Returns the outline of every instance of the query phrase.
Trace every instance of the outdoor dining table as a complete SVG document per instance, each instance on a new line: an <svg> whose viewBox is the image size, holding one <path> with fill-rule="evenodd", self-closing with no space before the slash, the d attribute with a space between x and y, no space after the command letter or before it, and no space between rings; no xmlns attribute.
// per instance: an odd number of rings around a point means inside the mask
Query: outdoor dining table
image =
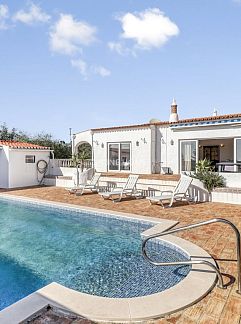
<svg viewBox="0 0 241 324"><path fill-rule="evenodd" d="M218 171L221 172L241 172L241 163L239 162L218 162L220 163L216 163L217 168L218 166ZM234 167L237 166L237 169Z"/></svg>

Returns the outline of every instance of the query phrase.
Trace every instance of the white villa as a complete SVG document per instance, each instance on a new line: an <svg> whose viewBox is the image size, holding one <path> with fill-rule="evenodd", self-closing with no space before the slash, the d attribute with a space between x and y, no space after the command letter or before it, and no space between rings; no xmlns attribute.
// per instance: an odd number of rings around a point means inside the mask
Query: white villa
<svg viewBox="0 0 241 324"><path fill-rule="evenodd" d="M241 114L218 115L215 111L213 116L196 118L181 120L178 115L176 102L174 99L171 108L170 117L169 121L159 121L154 119L145 124L113 127L93 129L77 133L73 135L73 150L75 154L83 143L89 143L92 148L92 159L94 168L100 172L122 172L143 174L162 173L171 173L178 174L184 171L193 171L198 160L206 158L212 161L217 170L224 172L227 176L228 181L233 187L238 180L240 188L241 178L237 178L237 172L241 172Z"/></svg>

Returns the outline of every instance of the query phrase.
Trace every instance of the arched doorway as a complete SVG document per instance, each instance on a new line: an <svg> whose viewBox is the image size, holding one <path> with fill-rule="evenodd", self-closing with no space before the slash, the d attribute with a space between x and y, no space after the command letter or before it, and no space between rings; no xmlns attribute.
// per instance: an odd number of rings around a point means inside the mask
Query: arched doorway
<svg viewBox="0 0 241 324"><path fill-rule="evenodd" d="M82 170L83 169L87 169L92 168L93 165L92 160L92 146L87 142L81 142L77 147L77 153L76 151L77 156L81 163L80 162Z"/></svg>

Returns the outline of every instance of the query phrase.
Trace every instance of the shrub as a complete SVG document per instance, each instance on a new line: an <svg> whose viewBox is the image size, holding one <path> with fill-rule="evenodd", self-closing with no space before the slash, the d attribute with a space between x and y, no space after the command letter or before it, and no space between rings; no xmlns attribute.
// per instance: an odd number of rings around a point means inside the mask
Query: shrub
<svg viewBox="0 0 241 324"><path fill-rule="evenodd" d="M215 173L214 168L212 165L210 160L204 159L205 160L200 160L196 165L196 170L191 176L195 178L200 180L203 184L206 190L210 193L212 192L214 188L219 187L224 187L225 185L225 179L220 175L216 172Z"/></svg>

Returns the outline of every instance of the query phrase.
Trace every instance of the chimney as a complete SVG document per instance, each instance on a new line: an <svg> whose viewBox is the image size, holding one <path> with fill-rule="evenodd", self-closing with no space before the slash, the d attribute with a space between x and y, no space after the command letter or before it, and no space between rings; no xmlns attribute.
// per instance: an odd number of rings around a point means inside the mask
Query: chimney
<svg viewBox="0 0 241 324"><path fill-rule="evenodd" d="M169 122L178 122L179 119L177 111L177 104L175 99L174 98L171 106L171 112L169 120Z"/></svg>
<svg viewBox="0 0 241 324"><path fill-rule="evenodd" d="M219 114L218 113L217 109L214 109L213 113L213 117L215 117Z"/></svg>

